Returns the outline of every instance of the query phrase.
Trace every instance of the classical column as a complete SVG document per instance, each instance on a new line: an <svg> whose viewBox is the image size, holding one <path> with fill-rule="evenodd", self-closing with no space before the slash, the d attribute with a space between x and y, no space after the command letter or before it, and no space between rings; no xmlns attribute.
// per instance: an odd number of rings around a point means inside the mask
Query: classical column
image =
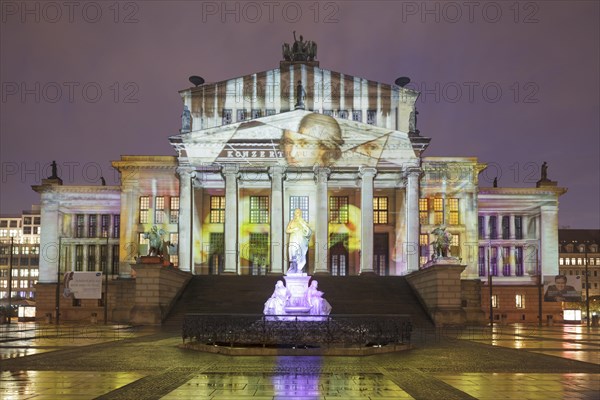
<svg viewBox="0 0 600 400"><path fill-rule="evenodd" d="M178 255L179 269L183 271L192 271L191 259L192 226L192 200L191 198L192 184L191 180L195 177L193 169L180 167L176 170L179 177L179 193L180 205L178 227L179 236L178 251Z"/></svg>
<svg viewBox="0 0 600 400"><path fill-rule="evenodd" d="M360 274L375 274L373 267L373 242L374 238L373 219L373 181L377 171L375 168L361 166L359 169L359 175L361 179L361 243L360 266Z"/></svg>
<svg viewBox="0 0 600 400"><path fill-rule="evenodd" d="M510 266L511 276L516 276L516 253L514 244L510 246L509 254L509 258Z"/></svg>
<svg viewBox="0 0 600 400"><path fill-rule="evenodd" d="M316 219L315 223L316 227L315 244L315 259L314 274L331 274L327 267L328 263L328 202L327 183L330 172L330 169L322 167L315 166L314 170L317 188L316 191Z"/></svg>
<svg viewBox="0 0 600 400"><path fill-rule="evenodd" d="M541 244L541 258L540 263L543 267L543 275L557 275L558 273L558 207L554 205L548 205L546 206L541 206L541 230L540 234Z"/></svg>
<svg viewBox="0 0 600 400"><path fill-rule="evenodd" d="M407 268L407 272L417 271L419 268L419 256L418 252L420 228L419 221L419 210L418 206L419 198L419 177L421 172L420 168L415 167L411 167L406 170L407 184L406 192L407 200L407 244L406 248Z"/></svg>
<svg viewBox="0 0 600 400"><path fill-rule="evenodd" d="M514 240L516 237L516 231L515 216L514 214L510 214L509 217L509 238Z"/></svg>
<svg viewBox="0 0 600 400"><path fill-rule="evenodd" d="M271 181L271 191L270 218L271 222L270 226L271 260L270 273L275 274L283 274L284 268L283 269L284 261L283 257L284 241L284 231L283 212L284 208L283 199L283 180L285 167L281 166L273 166L269 168L269 173Z"/></svg>
<svg viewBox="0 0 600 400"><path fill-rule="evenodd" d="M225 224L224 228L225 240L225 264L223 274L237 274L238 254L237 250L238 236L238 186L239 170L237 165L226 164L221 171L225 181Z"/></svg>
<svg viewBox="0 0 600 400"><path fill-rule="evenodd" d="M47 198L56 194L50 192L42 193L42 199L40 233L40 246L39 269L39 283L52 283L57 282L59 251L60 224L59 221L59 206L58 201Z"/></svg>

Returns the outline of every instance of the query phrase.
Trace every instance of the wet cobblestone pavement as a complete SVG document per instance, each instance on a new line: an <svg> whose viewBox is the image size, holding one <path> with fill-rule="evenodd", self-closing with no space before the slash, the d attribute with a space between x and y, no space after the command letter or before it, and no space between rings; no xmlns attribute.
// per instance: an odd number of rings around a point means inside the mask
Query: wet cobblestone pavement
<svg viewBox="0 0 600 400"><path fill-rule="evenodd" d="M56 326L22 323L0 326L0 399L7 399L339 399L570 399L600 399L600 329L577 326L500 326L493 329L480 327L414 331L413 338L414 349L404 352L363 357L271 356L227 356L178 348L181 339L178 333L154 328L119 326Z"/></svg>

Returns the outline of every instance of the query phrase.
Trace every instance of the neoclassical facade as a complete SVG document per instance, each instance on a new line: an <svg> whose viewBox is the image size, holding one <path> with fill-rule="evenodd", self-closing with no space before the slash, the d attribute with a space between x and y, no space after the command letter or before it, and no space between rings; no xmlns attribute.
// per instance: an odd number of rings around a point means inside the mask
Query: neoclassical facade
<svg viewBox="0 0 600 400"><path fill-rule="evenodd" d="M532 284L540 273L551 275L558 272L558 197L566 191L547 179L530 188L483 188L478 177L487 166L473 157L423 157L430 139L420 135L416 125L415 103L420 93L402 86L380 83L323 69L313 61L281 61L279 68L214 83L202 83L179 92L183 101L182 130L168 139L175 152L174 156L124 156L112 163L121 175L121 186L66 186L52 178L33 188L42 195L42 247L61 241L63 256L41 258L39 282L56 282L58 271L99 269L98 263L90 264L89 251L101 252L102 237L89 228L90 221L98 225L110 215L106 259L111 261L113 275L130 276L137 257L147 253L146 233L155 225L163 231L170 262L181 270L197 274L265 275L286 273L289 241L284 229L297 208L312 230L308 253L308 273L339 275L406 275L423 267L431 258L431 231L442 225L452 234L451 253L465 265L463 279L485 279L491 273L499 284Z"/></svg>

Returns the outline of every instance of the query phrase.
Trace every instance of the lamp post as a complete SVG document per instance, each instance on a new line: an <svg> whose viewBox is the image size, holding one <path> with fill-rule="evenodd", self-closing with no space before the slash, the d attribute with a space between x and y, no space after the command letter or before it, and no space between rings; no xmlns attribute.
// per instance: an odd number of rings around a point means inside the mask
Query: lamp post
<svg viewBox="0 0 600 400"><path fill-rule="evenodd" d="M586 312L587 328L589 329L591 325L590 317L589 300L589 280L588 275L589 277L588 266L588 247L589 241L585 240L587 241L583 241L584 248L585 266L585 274L586 296Z"/></svg>
<svg viewBox="0 0 600 400"><path fill-rule="evenodd" d="M493 292L492 281L491 258L491 241L487 248L488 250L488 282L489 288L490 316L490 326L493 330Z"/></svg>
<svg viewBox="0 0 600 400"><path fill-rule="evenodd" d="M104 304L104 324L107 325L108 317L108 274L109 256L108 258L109 250L109 238L110 236L108 230L106 234L107 235L106 240L105 263L104 269L105 277L105 281Z"/></svg>
<svg viewBox="0 0 600 400"><path fill-rule="evenodd" d="M14 242L14 238L12 235L10 239L9 260L9 264L8 287L8 319L7 323L9 324L11 323L12 307L11 301L12 293L12 274L13 260Z"/></svg>

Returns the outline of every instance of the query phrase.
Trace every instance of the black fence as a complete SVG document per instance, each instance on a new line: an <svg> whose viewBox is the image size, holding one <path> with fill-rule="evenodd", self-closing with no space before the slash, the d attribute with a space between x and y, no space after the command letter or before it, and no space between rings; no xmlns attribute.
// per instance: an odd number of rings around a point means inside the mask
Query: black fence
<svg viewBox="0 0 600 400"><path fill-rule="evenodd" d="M345 315L323 316L317 321L308 320L304 317L290 317L286 320L277 320L277 316L267 316L260 314L186 314L183 321L182 336L184 342L188 340L208 345L239 347L273 347L306 348L329 347L375 347L410 343L412 324L409 315Z"/></svg>

